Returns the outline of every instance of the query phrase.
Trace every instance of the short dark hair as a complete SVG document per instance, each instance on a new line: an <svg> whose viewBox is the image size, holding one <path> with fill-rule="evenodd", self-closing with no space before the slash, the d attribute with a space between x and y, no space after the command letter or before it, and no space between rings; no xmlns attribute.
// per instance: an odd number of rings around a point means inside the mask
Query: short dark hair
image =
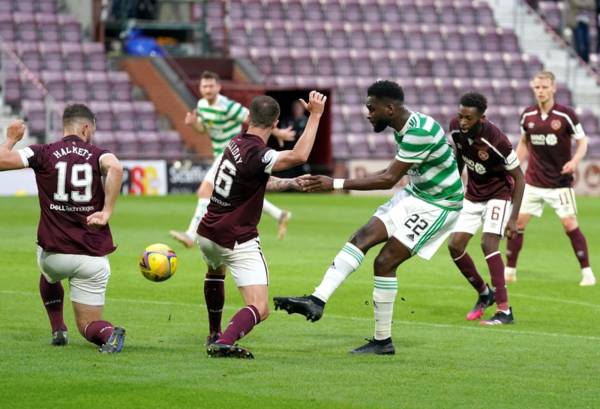
<svg viewBox="0 0 600 409"><path fill-rule="evenodd" d="M217 82L220 82L220 76L216 73L212 71L206 70L202 72L200 79L213 79Z"/></svg>
<svg viewBox="0 0 600 409"><path fill-rule="evenodd" d="M83 119L87 120L95 125L96 119L94 114L85 104L75 104L71 104L66 106L63 112L63 126L70 126L74 121L79 119Z"/></svg>
<svg viewBox="0 0 600 409"><path fill-rule="evenodd" d="M253 98L253 99L250 105L250 122L255 126L262 128L268 128L277 120L280 114L280 107L277 101L272 97L264 95L260 95Z"/></svg>
<svg viewBox="0 0 600 409"><path fill-rule="evenodd" d="M373 96L379 98L388 98L393 100L401 104L405 103L404 102L404 94L403 90L399 84L395 82L387 80L379 80L375 82L368 88L367 93L368 96Z"/></svg>
<svg viewBox="0 0 600 409"><path fill-rule="evenodd" d="M469 92L461 96L460 101L460 105L467 107L472 107L477 109L480 114L484 114L487 108L487 100L484 95L476 92Z"/></svg>

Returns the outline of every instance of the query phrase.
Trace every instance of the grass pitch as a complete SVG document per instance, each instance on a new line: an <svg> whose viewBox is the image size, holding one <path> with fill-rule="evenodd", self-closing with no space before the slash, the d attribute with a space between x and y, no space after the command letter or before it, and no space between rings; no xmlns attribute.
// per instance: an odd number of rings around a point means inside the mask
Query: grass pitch
<svg viewBox="0 0 600 409"><path fill-rule="evenodd" d="M557 218L548 208L542 218L531 220L519 264L518 282L508 288L517 324L500 328L484 328L463 318L477 297L451 261L445 248L441 248L431 262L413 258L399 268L399 293L395 307L393 331L396 356L355 357L346 353L372 334L372 261L378 249L371 250L362 266L331 298L323 318L317 324L278 311L240 342L255 353L255 361L207 359L203 345L208 328L202 290L205 267L198 250L186 250L169 238L168 229L186 227L196 200L191 195L159 198L122 197L111 224L118 249L111 257L112 272L105 311L105 318L127 329L126 349L118 356L102 356L77 333L67 295L65 319L70 331L70 346L63 348L50 347L50 327L36 287L39 275L35 260L35 234L39 210L36 198L1 198L0 203L0 252L2 263L0 295L0 408L274 408L600 408L600 287L579 288L579 266ZM326 195L279 194L269 197L275 204L294 211L287 238L278 243L274 221L265 215L259 230L271 275L271 296L309 294L350 234L363 224L385 199ZM137 257L146 245L156 242L170 243L180 256L177 274L164 283L146 281L137 269ZM600 274L599 198L579 198L579 221L587 237L592 264ZM228 277L224 323L241 305L241 298ZM487 280L488 274L476 237L468 249Z"/></svg>

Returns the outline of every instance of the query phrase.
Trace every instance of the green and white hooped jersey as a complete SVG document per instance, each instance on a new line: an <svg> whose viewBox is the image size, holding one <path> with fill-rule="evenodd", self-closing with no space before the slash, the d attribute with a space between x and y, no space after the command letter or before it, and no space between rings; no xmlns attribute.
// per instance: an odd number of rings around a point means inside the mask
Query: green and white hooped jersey
<svg viewBox="0 0 600 409"><path fill-rule="evenodd" d="M459 175L457 163L452 149L447 141L443 130L439 123L429 116L418 112L412 112L403 129L393 134L398 145L396 160L414 164L407 174L410 181L405 189L411 194L427 202L439 207L450 210L461 210L464 196L463 185Z"/></svg>
<svg viewBox="0 0 600 409"><path fill-rule="evenodd" d="M243 123L249 115L248 109L239 103L219 94L214 105L209 105L208 101L204 98L199 100L197 106L197 115L202 121L208 132L212 142L214 156L216 157L222 153L230 140L235 136L241 132Z"/></svg>

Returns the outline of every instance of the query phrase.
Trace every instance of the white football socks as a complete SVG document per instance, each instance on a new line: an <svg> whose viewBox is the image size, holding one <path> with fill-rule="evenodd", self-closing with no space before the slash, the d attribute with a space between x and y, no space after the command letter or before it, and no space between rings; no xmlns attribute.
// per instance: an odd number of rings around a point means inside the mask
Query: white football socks
<svg viewBox="0 0 600 409"><path fill-rule="evenodd" d="M198 227L201 220L207 211L207 207L211 199L205 198L199 198L197 204L194 215L191 220L188 228L186 234L189 238L194 239L196 236Z"/></svg>
<svg viewBox="0 0 600 409"><path fill-rule="evenodd" d="M263 204L263 211L272 217L278 222L280 218L283 213L282 209L279 208L270 202L268 200L264 199Z"/></svg>
<svg viewBox="0 0 600 409"><path fill-rule="evenodd" d="M327 302L329 298L345 279L360 266L364 258L364 254L359 248L348 242L336 256L332 264L326 272L321 284L316 288L312 295L318 298L324 302Z"/></svg>
<svg viewBox="0 0 600 409"><path fill-rule="evenodd" d="M383 277L375 276L374 281L373 299L374 311L375 325L374 340L383 340L391 337L391 330L393 314L393 309L398 287L396 277Z"/></svg>

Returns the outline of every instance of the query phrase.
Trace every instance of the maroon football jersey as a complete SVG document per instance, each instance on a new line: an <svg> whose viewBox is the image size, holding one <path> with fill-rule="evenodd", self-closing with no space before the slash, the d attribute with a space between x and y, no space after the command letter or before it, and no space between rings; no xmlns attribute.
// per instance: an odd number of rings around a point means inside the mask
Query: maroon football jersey
<svg viewBox="0 0 600 409"><path fill-rule="evenodd" d="M571 108L555 103L548 114L543 114L537 105L526 108L521 116L521 128L526 137L526 141L529 154L528 166L526 172L526 182L531 185L544 188L550 188L571 187L573 180L573 176L569 174L561 174L562 166L572 158L571 149L572 138L579 139L586 137L576 114Z"/></svg>
<svg viewBox="0 0 600 409"><path fill-rule="evenodd" d="M233 249L236 243L243 243L258 236L257 226L260 220L267 181L278 156L277 152L267 147L260 137L250 134L241 134L231 140L224 151L215 179L214 189L207 211L198 228L197 233L226 248Z"/></svg>
<svg viewBox="0 0 600 409"><path fill-rule="evenodd" d="M466 164L468 176L466 199L475 202L487 201L491 199L511 200L514 181L507 171L519 167L519 162L510 142L504 133L493 123L484 119L476 135L467 135L460 132L458 118L453 118L450 123L449 131L457 150L457 156Z"/></svg>
<svg viewBox="0 0 600 409"><path fill-rule="evenodd" d="M103 256L115 250L109 226L107 225L99 229L88 227L86 221L87 216L103 209L105 197L99 161L100 156L109 152L84 141L76 136L66 136L62 140L49 144L32 145L20 151L25 166L32 168L35 173L41 213L38 228L38 245L47 251L66 254L80 254L92 256Z"/></svg>

